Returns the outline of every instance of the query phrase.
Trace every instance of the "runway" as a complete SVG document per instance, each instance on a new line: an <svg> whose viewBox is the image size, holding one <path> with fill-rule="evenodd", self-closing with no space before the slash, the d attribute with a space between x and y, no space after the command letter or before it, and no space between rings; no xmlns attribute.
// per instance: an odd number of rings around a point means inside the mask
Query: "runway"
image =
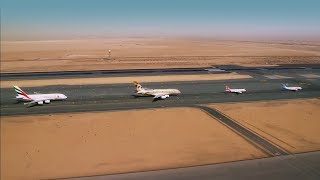
<svg viewBox="0 0 320 180"><path fill-rule="evenodd" d="M23 88L24 91L31 94L35 92L40 93L62 93L68 96L67 101L57 101L41 106L35 106L31 108L26 108L22 103L16 105L14 88L1 88L1 115L18 115L35 114L92 111L117 110L148 108L175 107L193 106L198 104L230 102L251 101L282 99L309 98L320 97L320 77L320 69L310 69L303 69L259 70L239 70L242 72L234 71L243 74L248 74L254 77L249 79L227 80L201 81L194 81L151 83L143 83L142 86L150 88L175 88L180 90L182 94L178 96L172 96L164 100L152 102L152 97L144 97L136 98L132 96L136 88L130 82L125 84L97 85L87 85L51 86ZM290 85L298 85L303 87L302 91L297 92L281 91L281 83L287 83ZM226 84L232 88L246 88L247 92L240 95L226 93L224 92ZM311 75L317 78L308 78L303 75Z"/></svg>
<svg viewBox="0 0 320 180"><path fill-rule="evenodd" d="M19 73L2 73L0 74L1 78L7 79L18 78L52 78L59 77L57 78L70 77L80 77L78 76L87 77L94 77L98 75L101 76L111 76L118 75L116 76L138 75L163 74L190 73L196 73L207 72L206 68L207 69L212 67L205 67L203 68L169 68L147 69L129 69L121 70L123 69L117 70L100 70L78 71L63 71L41 72L29 72L23 73L25 72Z"/></svg>
<svg viewBox="0 0 320 180"><path fill-rule="evenodd" d="M29 72L7 73L0 73L0 77L3 79L15 79L19 78L23 79L28 78L58 78L83 77L110 76L118 76L139 75L174 74L181 74L204 73L208 72L213 73L225 73L237 71L243 71L241 72L268 70L266 71L281 70L320 70L320 64L282 64L277 66L256 66L250 67L235 65L217 65L213 67L209 66L210 67L190 68L168 68L146 69L130 69L108 70L99 70L77 71L60 71L38 72Z"/></svg>
<svg viewBox="0 0 320 180"><path fill-rule="evenodd" d="M73 112L112 110L137 109L142 108L176 107L191 106L197 104L232 102L268 100L320 97L320 80L306 81L294 79L285 80L290 84L303 84L303 91L297 92L281 91L281 84L284 80L272 80L262 81L255 79L244 79L240 80L208 81L182 82L154 83L144 83L143 86L153 88L177 88L183 93L178 96L172 96L164 100L152 102L152 97L141 97L137 98L133 97L135 87L131 84L95 85L54 86L23 88L24 92L31 93L35 92L42 93L62 93L68 96L67 101L55 101L50 104L28 108L21 103L17 104L15 98L15 91L11 88L1 89L1 115L15 115L38 114L50 113ZM225 93L225 84L231 87L246 88L247 92L240 95Z"/></svg>

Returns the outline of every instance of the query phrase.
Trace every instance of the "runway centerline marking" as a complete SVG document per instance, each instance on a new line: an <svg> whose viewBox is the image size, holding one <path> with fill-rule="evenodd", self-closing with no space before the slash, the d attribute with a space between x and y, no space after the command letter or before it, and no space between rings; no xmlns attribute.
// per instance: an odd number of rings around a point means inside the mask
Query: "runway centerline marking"
<svg viewBox="0 0 320 180"><path fill-rule="evenodd" d="M310 79L316 78L320 78L320 75L314 74L302 74L299 76L302 76L306 78L312 78Z"/></svg>
<svg viewBox="0 0 320 180"><path fill-rule="evenodd" d="M292 77L280 75L266 75L264 76L270 79L283 79L294 78Z"/></svg>

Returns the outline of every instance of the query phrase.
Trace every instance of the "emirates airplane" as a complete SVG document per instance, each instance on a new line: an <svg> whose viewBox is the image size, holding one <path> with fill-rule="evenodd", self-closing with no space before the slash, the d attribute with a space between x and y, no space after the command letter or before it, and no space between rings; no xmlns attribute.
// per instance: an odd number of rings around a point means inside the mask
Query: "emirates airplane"
<svg viewBox="0 0 320 180"><path fill-rule="evenodd" d="M137 81L133 81L133 83L136 87L136 92L135 96L153 96L154 101L160 99L165 99L169 97L171 95L178 95L182 93L177 89L155 89L143 88Z"/></svg>
<svg viewBox="0 0 320 180"><path fill-rule="evenodd" d="M14 86L14 88L17 94L16 99L16 100L20 102L21 101L26 101L28 102L23 104L31 106L34 105L39 105L48 104L52 101L59 100L63 100L67 99L67 96L63 94L58 93L48 94L31 94L29 95L26 93L21 89L17 86Z"/></svg>
<svg viewBox="0 0 320 180"><path fill-rule="evenodd" d="M246 89L232 89L228 86L227 85L225 91L228 92L232 93L241 94L244 92L246 92Z"/></svg>

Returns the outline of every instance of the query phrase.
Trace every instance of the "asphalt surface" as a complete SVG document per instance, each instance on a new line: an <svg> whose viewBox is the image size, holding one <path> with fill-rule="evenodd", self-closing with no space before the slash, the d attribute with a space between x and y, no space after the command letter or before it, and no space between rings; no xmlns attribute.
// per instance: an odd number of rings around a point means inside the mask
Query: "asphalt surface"
<svg viewBox="0 0 320 180"><path fill-rule="evenodd" d="M223 124L227 126L237 133L244 137L248 140L256 145L262 150L271 155L274 156L284 155L288 155L289 153L282 149L283 148L278 147L265 139L257 134L253 132L242 126L235 121L234 120L215 109L204 106L195 106L203 110L209 114L214 117Z"/></svg>
<svg viewBox="0 0 320 180"><path fill-rule="evenodd" d="M85 76L89 77L94 76L112 76L116 75L118 76L125 75L123 76L132 75L140 75L161 74L166 74L171 73L169 74L193 73L197 73L206 72L209 70L205 70L212 67L202 68L204 67L200 68L169 68L147 69L142 69L110 70L99 70L77 71L62 71L42 72L38 72L6 73L0 73L0 77L3 79L22 78L53 78L74 77ZM222 71L216 71L219 72L224 72Z"/></svg>
<svg viewBox="0 0 320 180"><path fill-rule="evenodd" d="M28 108L21 103L17 104L15 98L15 93L13 88L1 88L1 115L12 115L41 114L67 112L100 111L103 110L119 110L145 108L174 107L192 106L196 104L232 102L283 99L305 98L316 97L320 97L320 79L309 80L292 78L285 80L274 79L272 80L252 78L252 79L214 81L173 82L161 83L144 83L143 86L153 88L177 88L183 93L178 96L171 96L164 100L152 102L152 97L141 97L137 98L133 97L135 88L131 83L127 84L101 85L84 85L62 86L51 86L23 88L24 91L30 94L35 92L42 93L62 93L69 97L66 101L54 101L50 104ZM281 83L286 81L290 85L301 85L304 90L297 92L281 91ZM225 85L229 85L232 88L246 88L247 92L240 95L225 93Z"/></svg>
<svg viewBox="0 0 320 180"><path fill-rule="evenodd" d="M277 66L260 66L248 67L236 65L217 65L214 67L187 68L168 68L146 69L142 69L108 70L98 70L76 71L62 71L40 72L32 72L10 73L0 73L1 79L12 79L23 78L21 79L30 78L62 78L77 77L81 76L81 77L104 76L116 76L139 75L148 75L153 74L151 75L162 74L182 74L189 73L187 74L196 73L204 73L208 72L213 73L227 73L233 71L246 71L277 70L302 70L307 69L312 70L310 69L319 70L320 68L320 64L281 64Z"/></svg>
<svg viewBox="0 0 320 180"><path fill-rule="evenodd" d="M88 180L98 180L102 179L111 180L134 180L147 179L160 180L164 179L169 180L173 179L176 180L194 180L192 179L211 180L213 179L218 180L234 179L241 180L283 180L283 179L298 180L304 179L309 180L316 180L320 179L320 151L316 152L306 153L292 155L280 156L269 158L233 162L210 165L199 166L173 169L143 172L109 175L104 175L81 177L74 177L71 179Z"/></svg>

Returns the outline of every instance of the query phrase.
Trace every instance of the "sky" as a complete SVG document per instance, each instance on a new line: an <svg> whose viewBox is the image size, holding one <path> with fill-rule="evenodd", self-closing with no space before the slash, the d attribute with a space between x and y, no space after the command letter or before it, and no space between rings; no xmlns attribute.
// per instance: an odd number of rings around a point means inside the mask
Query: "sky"
<svg viewBox="0 0 320 180"><path fill-rule="evenodd" d="M54 39L93 38L110 37L204 37L226 39L265 39L285 39L290 40L311 39L320 38L320 0L200 0L1 0L1 40L31 40Z"/></svg>

